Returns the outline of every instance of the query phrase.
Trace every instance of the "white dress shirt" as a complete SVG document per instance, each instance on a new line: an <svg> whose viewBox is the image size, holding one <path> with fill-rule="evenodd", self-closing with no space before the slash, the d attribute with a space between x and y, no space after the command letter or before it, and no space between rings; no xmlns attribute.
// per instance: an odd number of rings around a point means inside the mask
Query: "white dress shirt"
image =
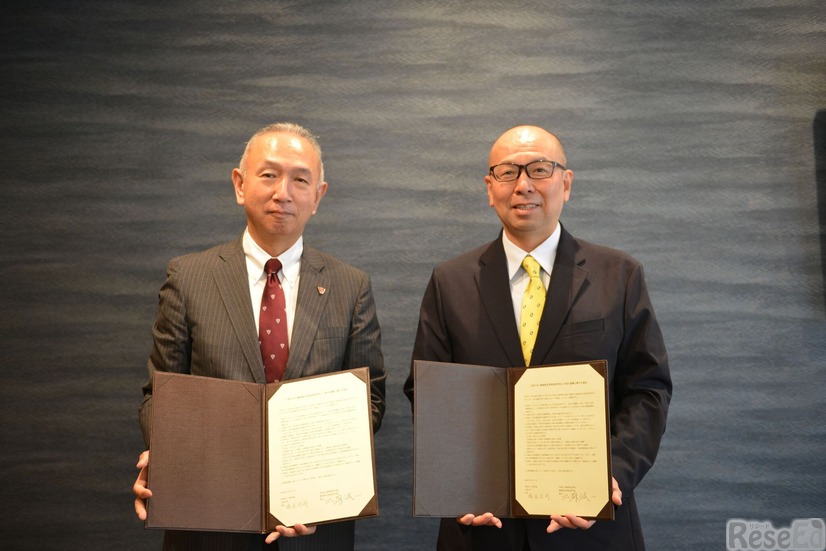
<svg viewBox="0 0 826 551"><path fill-rule="evenodd" d="M503 231L503 245L507 261L508 272L516 325L519 326L522 307L522 299L530 278L527 273L521 265L526 255L530 254L539 264L541 268L540 275L546 291L549 287L553 266L561 234L561 226L558 222L556 228L549 237L532 251L524 251L511 241Z"/></svg>
<svg viewBox="0 0 826 551"><path fill-rule="evenodd" d="M287 317L288 342L291 341L292 330L295 316L300 275L300 266L303 249L303 236L299 238L289 249L277 257L282 264L282 268L278 275L285 297ZM247 272L256 330L257 330L259 322L261 303L266 280L264 269L265 264L272 257L253 240L247 228L243 236L242 243L246 258Z"/></svg>

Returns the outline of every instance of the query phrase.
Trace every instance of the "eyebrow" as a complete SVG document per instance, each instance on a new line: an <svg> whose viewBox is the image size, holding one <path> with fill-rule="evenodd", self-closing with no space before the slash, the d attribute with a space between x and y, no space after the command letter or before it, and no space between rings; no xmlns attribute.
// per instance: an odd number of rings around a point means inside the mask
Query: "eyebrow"
<svg viewBox="0 0 826 551"><path fill-rule="evenodd" d="M525 166L532 163L537 162L557 162L543 156L526 162L527 163L518 163L514 161L504 161L492 166L504 165ZM560 162L559 164L564 164Z"/></svg>
<svg viewBox="0 0 826 551"><path fill-rule="evenodd" d="M286 170L283 164L277 162L269 161L264 161L261 166L261 169L274 168L280 170ZM289 170L292 172L297 172L312 175L313 173L312 169L308 167L302 166L297 166Z"/></svg>

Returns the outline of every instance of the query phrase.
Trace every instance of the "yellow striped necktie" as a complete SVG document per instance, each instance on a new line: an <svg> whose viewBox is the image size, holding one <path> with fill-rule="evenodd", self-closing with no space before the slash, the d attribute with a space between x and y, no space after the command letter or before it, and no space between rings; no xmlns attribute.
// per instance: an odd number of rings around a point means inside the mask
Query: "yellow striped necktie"
<svg viewBox="0 0 826 551"><path fill-rule="evenodd" d="M546 292L540 276L540 265L532 256L527 255L522 262L522 266L530 277L527 287L523 296L520 320L520 339L525 365L529 367L541 316L545 301Z"/></svg>

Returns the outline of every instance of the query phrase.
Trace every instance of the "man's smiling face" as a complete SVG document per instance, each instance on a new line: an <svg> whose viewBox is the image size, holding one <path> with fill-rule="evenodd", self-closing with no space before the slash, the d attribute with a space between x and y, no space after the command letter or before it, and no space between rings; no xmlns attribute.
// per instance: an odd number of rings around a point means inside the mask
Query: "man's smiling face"
<svg viewBox="0 0 826 551"><path fill-rule="evenodd" d="M516 180L508 182L499 182L490 174L485 178L490 204L497 212L508 238L525 251L531 251L551 235L556 228L564 203L569 200L573 174L571 170L557 168L550 179L531 179L523 169ZM541 160L555 161L565 166L566 162L562 145L553 135L540 128L527 126L510 129L498 139L492 148L489 159L489 167L507 162L522 165Z"/></svg>

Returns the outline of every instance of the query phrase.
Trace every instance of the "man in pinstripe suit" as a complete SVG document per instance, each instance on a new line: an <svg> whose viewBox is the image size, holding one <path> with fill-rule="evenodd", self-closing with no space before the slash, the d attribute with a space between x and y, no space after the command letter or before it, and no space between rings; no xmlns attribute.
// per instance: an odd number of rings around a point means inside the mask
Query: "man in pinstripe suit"
<svg viewBox="0 0 826 551"><path fill-rule="evenodd" d="M380 331L369 275L331 256L304 245L302 235L306 223L315 213L329 185L324 180L322 154L316 138L301 126L280 122L257 131L248 143L238 167L231 172L237 203L245 208L248 228L237 240L170 261L166 280L160 291L158 316L153 327L153 349L148 362L150 380L144 387L144 398L139 414L145 441L149 443L152 402L151 374L157 370L264 383L265 375L258 339L258 314L265 281L264 264L271 258L279 258L283 267L278 276L285 293L289 339L289 356L283 378L288 379L365 366L370 368L373 429L379 429L385 407L385 373L380 345ZM354 523L350 521L317 526L280 526L269 535L183 531L166 531L163 549L211 549L352 550L354 546ZM141 470L134 486L136 511L140 519L146 518L145 500L152 495L146 484L149 451L142 453L138 466Z"/></svg>

